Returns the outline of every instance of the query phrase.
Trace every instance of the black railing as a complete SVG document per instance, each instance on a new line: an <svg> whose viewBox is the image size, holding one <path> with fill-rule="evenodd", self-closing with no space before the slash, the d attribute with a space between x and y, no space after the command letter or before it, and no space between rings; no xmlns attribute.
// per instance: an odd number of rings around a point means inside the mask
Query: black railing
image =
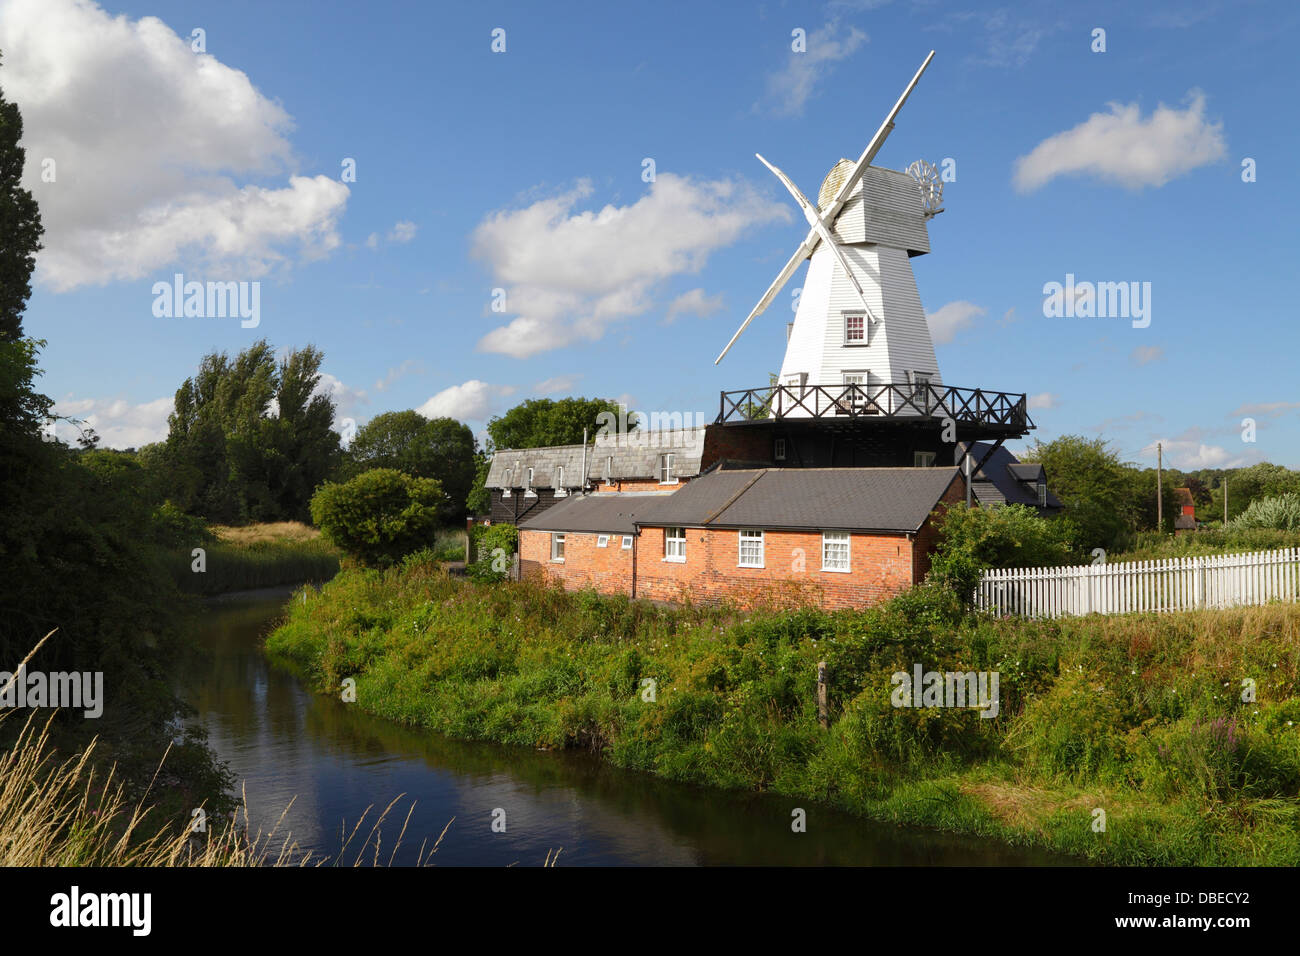
<svg viewBox="0 0 1300 956"><path fill-rule="evenodd" d="M864 385L776 385L721 393L717 424L742 424L778 419L824 419L845 420L868 419L952 419L955 423L1027 430L1035 427L1027 412L1025 394L924 384L891 384Z"/></svg>

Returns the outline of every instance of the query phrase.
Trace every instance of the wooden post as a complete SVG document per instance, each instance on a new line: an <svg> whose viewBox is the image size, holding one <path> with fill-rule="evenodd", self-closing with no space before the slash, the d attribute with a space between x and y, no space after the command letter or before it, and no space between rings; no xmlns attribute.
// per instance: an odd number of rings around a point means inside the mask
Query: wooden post
<svg viewBox="0 0 1300 956"><path fill-rule="evenodd" d="M1157 445L1158 456L1157 471L1157 531L1163 534L1163 506L1162 483L1162 446L1160 442Z"/></svg>
<svg viewBox="0 0 1300 956"><path fill-rule="evenodd" d="M823 729L829 728L828 714L828 696L827 663L823 661L817 664L817 698L819 723Z"/></svg>
<svg viewBox="0 0 1300 956"><path fill-rule="evenodd" d="M466 534L465 561L467 566L473 562L472 545L472 533L475 526L474 517L466 517Z"/></svg>
<svg viewBox="0 0 1300 956"><path fill-rule="evenodd" d="M1228 481L1225 475L1224 482L1224 521L1225 529L1228 522Z"/></svg>

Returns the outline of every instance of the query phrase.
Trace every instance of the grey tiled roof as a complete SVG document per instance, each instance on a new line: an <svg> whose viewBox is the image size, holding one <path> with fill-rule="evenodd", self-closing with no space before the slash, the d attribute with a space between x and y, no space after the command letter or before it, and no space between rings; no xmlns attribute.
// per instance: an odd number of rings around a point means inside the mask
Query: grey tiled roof
<svg viewBox="0 0 1300 956"><path fill-rule="evenodd" d="M982 505L1005 504L1021 504L1038 508L1037 492L1033 486L1041 475L1046 477L1041 463L1020 463L1006 447L998 447L975 476L972 482L972 495ZM969 450L973 460L977 462L988 452L989 445L975 442ZM1049 487L1047 495L1047 509L1052 510L1063 508L1062 503Z"/></svg>
<svg viewBox="0 0 1300 956"><path fill-rule="evenodd" d="M670 493L643 492L639 493L602 493L573 496L520 523L519 529L538 531L597 532L620 534L632 534L635 530L634 519L651 508Z"/></svg>
<svg viewBox="0 0 1300 956"><path fill-rule="evenodd" d="M674 454L673 471L676 477L693 477L699 473L704 443L705 427L649 432L634 431L622 436L598 436L587 448L587 474L589 485L605 479L607 464L612 465L610 476L615 479L650 479L658 476L660 455L667 453ZM583 463L583 446L579 444L527 449L502 449L494 454L486 482L488 488L500 489L508 487L523 488L528 468L534 468L533 488L553 488L561 466L564 470L564 486L571 489L580 488Z"/></svg>
<svg viewBox="0 0 1300 956"><path fill-rule="evenodd" d="M752 528L913 532L919 529L959 473L955 468L856 468L780 469L745 471L717 471L698 478L662 501L636 522L641 525Z"/></svg>

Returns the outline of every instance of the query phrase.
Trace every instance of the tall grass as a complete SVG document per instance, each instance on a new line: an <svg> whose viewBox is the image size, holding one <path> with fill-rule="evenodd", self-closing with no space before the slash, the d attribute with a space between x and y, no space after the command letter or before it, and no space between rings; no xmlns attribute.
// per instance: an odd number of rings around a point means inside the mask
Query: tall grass
<svg viewBox="0 0 1300 956"><path fill-rule="evenodd" d="M446 578L436 567L415 562L390 572L344 571L320 592L289 605L287 622L268 638L268 651L320 689L335 692L345 677L355 678L358 706L378 715L452 736L540 747L589 749L622 767L710 786L775 791L830 803L871 817L985 834L1119 863L1300 863L1300 606L1286 605L1171 615L1096 616L1058 621L999 620L966 612L945 593L923 587L865 612L789 609L667 608L586 592L573 594L524 582L486 585ZM970 710L896 708L891 702L891 675L917 665L940 671L996 671L1000 676L1000 714L989 720ZM830 667L830 729L818 725L816 675L820 660ZM1091 829L1096 807L1109 814L1105 833Z"/></svg>
<svg viewBox="0 0 1300 956"><path fill-rule="evenodd" d="M168 565L179 588L188 593L205 596L310 581L323 581L335 576L340 566L340 553L321 536L318 530L297 522L281 522L240 527L213 526L215 541L196 546L205 549L205 571L195 572L193 549L177 549L169 554Z"/></svg>
<svg viewBox="0 0 1300 956"><path fill-rule="evenodd" d="M1249 528L1230 526L1226 531L1223 527L1203 529L1175 536L1153 531L1138 533L1123 552L1112 553L1107 556L1107 562L1115 562L1234 553L1244 553L1300 546L1300 532L1266 528Z"/></svg>

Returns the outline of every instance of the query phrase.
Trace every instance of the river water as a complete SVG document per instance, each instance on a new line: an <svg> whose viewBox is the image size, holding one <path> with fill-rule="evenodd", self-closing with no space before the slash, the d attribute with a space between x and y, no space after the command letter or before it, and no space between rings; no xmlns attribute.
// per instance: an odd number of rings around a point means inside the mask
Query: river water
<svg viewBox="0 0 1300 956"><path fill-rule="evenodd" d="M382 829L380 860L387 863L412 801L415 808L393 862L411 866L422 856L436 865L541 865L557 850L560 865L1045 865L1069 863L1044 852L1007 848L984 841L874 823L795 798L723 792L663 781L648 775L609 767L591 756L451 740L373 717L337 699L312 693L295 676L269 666L261 645L289 595L287 588L231 596L209 603L199 626L199 649L178 676L180 693L195 706L214 750L231 768L246 793L251 832L269 832L292 800L278 832L290 831L301 849L332 858L339 854L345 833L370 806L370 819L393 799L404 794ZM807 832L791 831L791 811L798 806L807 810ZM351 863L370 829L367 822L343 860ZM427 849L451 823L435 854Z"/></svg>

